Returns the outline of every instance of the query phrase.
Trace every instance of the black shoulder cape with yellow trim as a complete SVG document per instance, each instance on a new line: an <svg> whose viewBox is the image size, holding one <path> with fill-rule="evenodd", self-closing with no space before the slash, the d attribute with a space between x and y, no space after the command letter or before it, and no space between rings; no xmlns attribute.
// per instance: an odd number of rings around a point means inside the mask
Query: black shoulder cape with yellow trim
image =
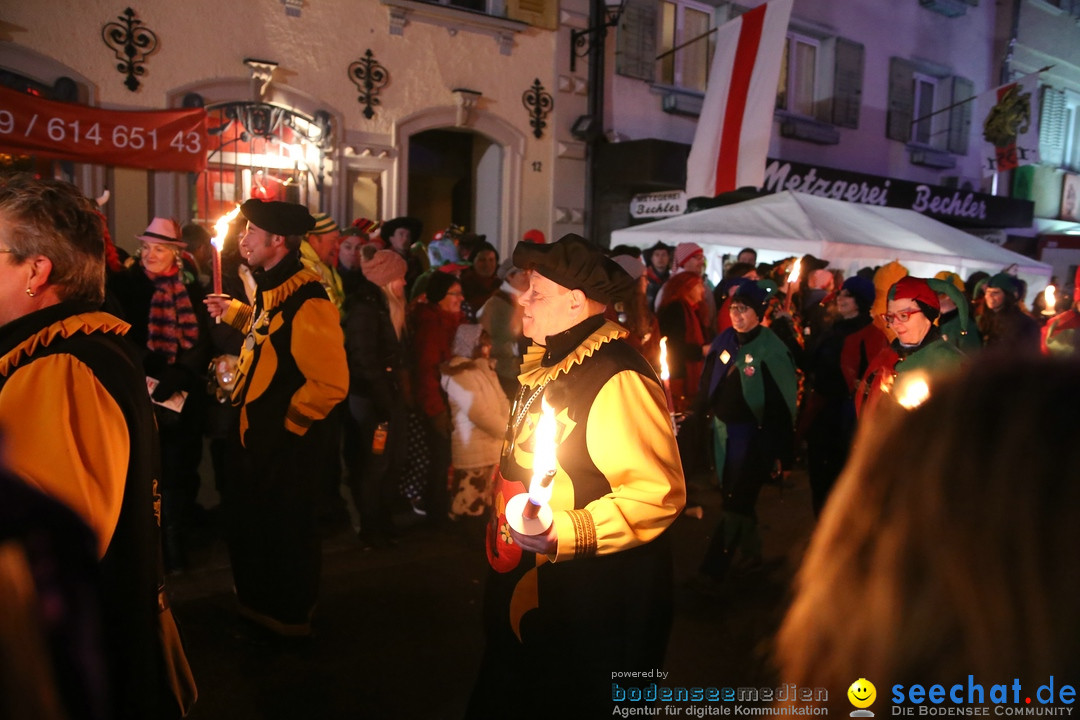
<svg viewBox="0 0 1080 720"><path fill-rule="evenodd" d="M487 538L488 559L492 567L485 598L486 658L470 709L470 716L489 717L520 682L541 690L532 711L573 700L575 708L603 708L612 669L659 667L667 641L672 609L672 563L667 528L684 506L685 486L662 387L649 363L623 340L627 330L597 315L529 350L521 367L522 391L513 407L496 484L494 510ZM533 436L544 399L553 407L557 421L557 468L550 502L560 543L555 557L525 553L511 541L504 513L507 499L527 489L532 472Z"/></svg>
<svg viewBox="0 0 1080 720"><path fill-rule="evenodd" d="M120 514L109 545L100 563L102 635L109 665L111 695L117 704L113 716L119 718L165 717L158 675L160 654L157 637L159 535L154 512L154 485L159 460L153 413L135 348L122 337L129 326L114 316L79 303L60 303L17 319L0 328L0 388L23 367L53 355L68 354L87 366L122 411L129 433L129 455ZM26 408L19 421L39 423L43 433L66 432L78 434L78 427L56 428L56 408ZM63 386L67 379L57 377L55 385Z"/></svg>

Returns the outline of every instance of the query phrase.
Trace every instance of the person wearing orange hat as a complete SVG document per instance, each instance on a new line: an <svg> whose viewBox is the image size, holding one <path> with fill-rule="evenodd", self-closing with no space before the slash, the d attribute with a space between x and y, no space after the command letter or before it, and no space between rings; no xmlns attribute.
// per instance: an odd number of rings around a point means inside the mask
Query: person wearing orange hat
<svg viewBox="0 0 1080 720"><path fill-rule="evenodd" d="M941 337L941 332L934 322L940 314L940 303L937 292L931 283L938 287L944 286L945 282L906 276L892 285L887 293L887 310L881 318L897 337L871 361L856 393L856 411L861 419L881 401L883 396L890 396L901 402L907 402L897 394L903 389L900 380L912 379L906 375L919 371L928 390L933 375L958 368L963 362L963 353Z"/></svg>
<svg viewBox="0 0 1080 720"><path fill-rule="evenodd" d="M1051 355L1075 355L1080 354L1080 268L1078 268L1075 278L1073 296L1073 307L1055 316L1044 326L1041 336L1041 349L1044 354Z"/></svg>

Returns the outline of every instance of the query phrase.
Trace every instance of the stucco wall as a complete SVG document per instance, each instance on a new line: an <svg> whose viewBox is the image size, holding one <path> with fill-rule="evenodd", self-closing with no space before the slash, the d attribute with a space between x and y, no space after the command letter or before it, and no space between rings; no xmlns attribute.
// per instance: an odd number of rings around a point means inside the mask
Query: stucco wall
<svg viewBox="0 0 1080 720"><path fill-rule="evenodd" d="M98 0L40 0L30 3L6 3L0 14L7 37L3 39L5 57L40 54L77 72L91 82L94 105L126 109L164 108L181 89L222 81L246 81L250 74L242 59L249 57L275 61L274 87L290 89L340 120L339 140L360 136L377 143L393 144L395 128L402 120L434 107L454 107L453 88L465 87L483 93L476 111L524 136L522 169L539 160L546 171L523 170L516 183L520 196L514 199L515 227L550 229L554 172L552 131L539 140L532 136L521 94L538 78L551 91L554 81L554 33L530 27L515 34L511 55L504 55L493 36L412 19L399 36L390 34L390 10L377 0L321 0L305 3L300 17L287 17L284 5L276 0L192 0L182 3L154 0L133 6L138 18L159 37L158 50L148 59L138 92L129 92L115 66L117 61L101 39L102 25L115 19L125 6ZM391 75L372 119L365 118L346 69L369 49ZM26 75L33 61L3 63ZM345 187L336 188L341 197L331 207L344 204ZM402 210L391 206L388 215Z"/></svg>

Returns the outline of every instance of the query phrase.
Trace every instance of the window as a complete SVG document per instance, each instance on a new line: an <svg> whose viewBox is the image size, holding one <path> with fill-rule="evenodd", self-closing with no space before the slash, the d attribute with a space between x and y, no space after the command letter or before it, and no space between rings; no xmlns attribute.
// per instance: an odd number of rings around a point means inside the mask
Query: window
<svg viewBox="0 0 1080 720"><path fill-rule="evenodd" d="M1080 171L1080 95L1066 91L1065 96L1065 130L1064 165L1068 170Z"/></svg>
<svg viewBox="0 0 1080 720"><path fill-rule="evenodd" d="M1080 171L1080 95L1068 90L1057 90L1051 87L1044 87L1041 94L1040 105L1040 124L1039 147L1040 160L1044 163L1074 171Z"/></svg>
<svg viewBox="0 0 1080 720"><path fill-rule="evenodd" d="M715 42L710 37L703 37L713 26L712 8L706 5L680 0L662 0L660 12L660 40L657 55L696 39L701 38L672 53L666 55L658 62L656 79L659 83L704 93Z"/></svg>
<svg viewBox="0 0 1080 720"><path fill-rule="evenodd" d="M819 40L795 33L788 33L782 59L776 106L780 110L807 117L815 116L815 95L817 68L820 46Z"/></svg>
<svg viewBox="0 0 1080 720"><path fill-rule="evenodd" d="M932 131L936 117L931 115L934 113L937 79L920 73L913 73L913 116L912 141L930 146L933 136Z"/></svg>
<svg viewBox="0 0 1080 720"><path fill-rule="evenodd" d="M506 4L504 0L420 0L424 2L478 12L500 17L506 16Z"/></svg>
<svg viewBox="0 0 1080 720"><path fill-rule="evenodd" d="M972 104L961 102L973 96L974 85L971 80L951 74L948 68L925 62L920 62L894 57L890 59L888 109L886 120L886 134L888 138L930 149L961 155L967 154L970 133Z"/></svg>

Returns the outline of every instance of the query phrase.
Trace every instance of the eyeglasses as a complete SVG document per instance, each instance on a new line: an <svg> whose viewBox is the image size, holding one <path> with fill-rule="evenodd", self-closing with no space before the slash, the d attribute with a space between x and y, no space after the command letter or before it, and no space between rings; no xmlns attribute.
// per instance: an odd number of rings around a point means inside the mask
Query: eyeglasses
<svg viewBox="0 0 1080 720"><path fill-rule="evenodd" d="M737 304L733 304L729 306L729 311L738 314L743 314L751 311L751 308L745 305Z"/></svg>
<svg viewBox="0 0 1080 720"><path fill-rule="evenodd" d="M456 296L463 297L463 292L459 291L455 291L451 292L447 292L446 295L451 296Z"/></svg>
<svg viewBox="0 0 1080 720"><path fill-rule="evenodd" d="M888 325L891 325L895 322L905 323L909 321L910 317L915 314L922 313L921 309L917 308L911 308L894 313L884 313L880 315L881 319Z"/></svg>

